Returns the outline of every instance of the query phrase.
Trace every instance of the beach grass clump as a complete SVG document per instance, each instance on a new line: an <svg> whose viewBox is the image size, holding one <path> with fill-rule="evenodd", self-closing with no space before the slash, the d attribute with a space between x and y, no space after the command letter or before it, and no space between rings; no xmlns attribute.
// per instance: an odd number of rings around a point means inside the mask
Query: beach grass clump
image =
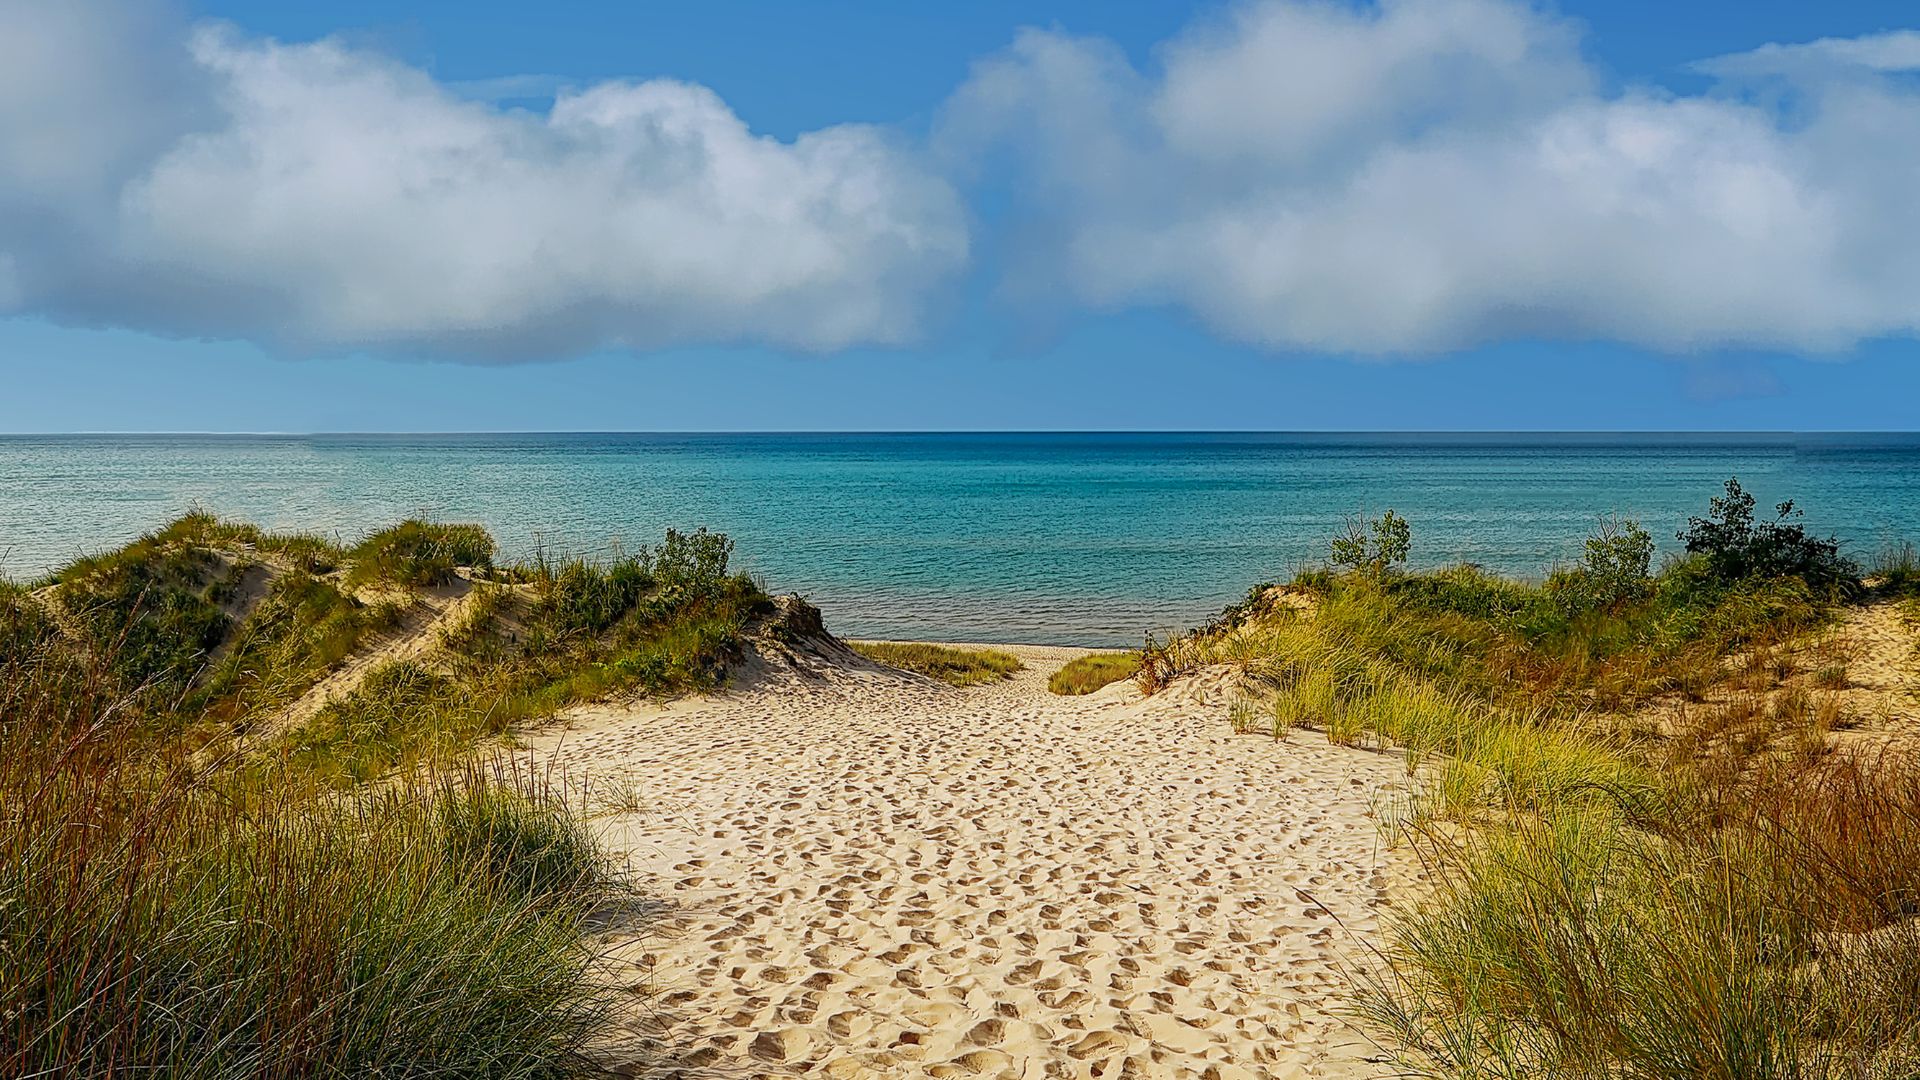
<svg viewBox="0 0 1920 1080"><path fill-rule="evenodd" d="M1050 677L1048 685L1050 693L1069 696L1089 694L1112 683L1133 678L1137 675L1140 665L1140 654L1136 652L1099 652L1076 658L1064 665Z"/></svg>
<svg viewBox="0 0 1920 1080"><path fill-rule="evenodd" d="M1776 1077L1907 1076L1920 1066L1920 1019L1911 1006L1920 990L1920 849L1920 777L1912 761L1838 756L1744 786L1738 814L1718 828L1662 832L1636 827L1617 816L1586 813L1517 818L1506 828L1427 837L1444 857L1427 863L1440 872L1432 893L1392 927L1380 964L1368 971L1356 1006L1400 1051L1400 1062L1412 1075L1589 1077L1602 1062L1609 1075L1660 1077Z"/></svg>
<svg viewBox="0 0 1920 1080"><path fill-rule="evenodd" d="M1868 576L1877 591L1883 594L1901 597L1920 597L1920 548L1909 540L1885 545L1875 556L1869 567Z"/></svg>
<svg viewBox="0 0 1920 1080"><path fill-rule="evenodd" d="M232 620L223 607L235 584L234 566L207 549L170 542L158 535L148 535L118 550L78 560L56 572L51 579L59 611L78 633L82 647L111 660L111 672L120 686L156 703L177 698L196 677L210 652L224 639Z"/></svg>
<svg viewBox="0 0 1920 1080"><path fill-rule="evenodd" d="M428 587L451 584L457 568L491 569L497 544L487 530L478 525L437 523L411 518L395 526L372 533L349 551L352 567L348 576L348 586L376 583L415 587Z"/></svg>
<svg viewBox="0 0 1920 1080"><path fill-rule="evenodd" d="M0 968L0 1074L11 1076L188 1076L439 1075L559 1078L593 1074L587 1052L604 1031L615 993L601 976L592 925L632 893L587 832L538 784L510 770L476 767L345 792L319 793L298 774L257 774L175 752L134 727L141 703L122 697L110 664L61 662L49 653L0 657Z"/></svg>
<svg viewBox="0 0 1920 1080"><path fill-rule="evenodd" d="M314 575L330 574L350 558L345 549L331 540L309 533L268 531L250 523L223 519L203 509L194 508L174 519L152 535L160 544L193 546L214 550L239 551L268 558L278 565Z"/></svg>
<svg viewBox="0 0 1920 1080"><path fill-rule="evenodd" d="M1010 678L1024 666L1017 657L1000 650L917 643L875 641L850 643L854 650L876 662L916 673L958 687L976 686Z"/></svg>

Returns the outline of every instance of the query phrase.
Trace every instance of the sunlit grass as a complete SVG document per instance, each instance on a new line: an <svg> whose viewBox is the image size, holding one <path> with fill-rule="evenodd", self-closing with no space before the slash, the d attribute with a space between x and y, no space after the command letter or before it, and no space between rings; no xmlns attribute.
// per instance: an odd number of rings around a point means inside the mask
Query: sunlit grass
<svg viewBox="0 0 1920 1080"><path fill-rule="evenodd" d="M1004 680L1024 668L1018 657L1000 650L956 647L918 643L886 642L852 642L851 647L862 655L879 663L917 673L957 687L973 686Z"/></svg>
<svg viewBox="0 0 1920 1080"><path fill-rule="evenodd" d="M1115 682L1135 677L1140 667L1140 655L1135 652L1118 653L1094 653L1069 661L1051 676L1048 684L1050 692L1061 695L1086 695Z"/></svg>

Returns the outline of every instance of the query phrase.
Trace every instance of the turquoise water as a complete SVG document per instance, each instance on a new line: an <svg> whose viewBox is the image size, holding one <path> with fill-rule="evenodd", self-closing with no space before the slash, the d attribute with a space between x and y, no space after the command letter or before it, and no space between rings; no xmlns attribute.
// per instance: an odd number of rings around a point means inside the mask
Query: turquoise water
<svg viewBox="0 0 1920 1080"><path fill-rule="evenodd" d="M1635 514L1664 542L1734 473L1764 502L1797 498L1812 524L1866 555L1896 536L1920 539L1920 435L1786 435L948 434L722 435L562 434L556 435L198 436L0 436L0 571L33 577L78 555L121 544L194 504L273 527L322 531L348 538L411 514L485 522L516 556L537 546L577 553L654 541L665 527L706 525L735 536L739 561L778 590L804 592L825 610L830 626L847 635L1079 644L1134 644L1146 630L1188 625L1216 611L1257 581L1284 576L1325 552L1325 539L1347 512L1395 509L1413 522L1415 562L1473 561L1499 571L1532 575L1578 553L1580 540L1601 513Z"/></svg>

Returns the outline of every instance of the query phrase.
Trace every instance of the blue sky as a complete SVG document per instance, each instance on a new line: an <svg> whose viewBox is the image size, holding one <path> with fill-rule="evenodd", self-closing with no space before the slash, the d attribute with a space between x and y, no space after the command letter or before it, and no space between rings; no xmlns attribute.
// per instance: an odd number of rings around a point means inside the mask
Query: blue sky
<svg viewBox="0 0 1920 1080"><path fill-rule="evenodd" d="M0 431L1200 428L1323 429L1912 429L1920 394L1918 219L1906 210L1920 157L1886 150L1920 134L1909 5L1765 3L1515 5L1496 0L1356 4L792 4L206 3L171 9L104 0L74 26L35 23L33 6L0 1L0 19L45 55L89 58L1 78L0 260Z"/></svg>

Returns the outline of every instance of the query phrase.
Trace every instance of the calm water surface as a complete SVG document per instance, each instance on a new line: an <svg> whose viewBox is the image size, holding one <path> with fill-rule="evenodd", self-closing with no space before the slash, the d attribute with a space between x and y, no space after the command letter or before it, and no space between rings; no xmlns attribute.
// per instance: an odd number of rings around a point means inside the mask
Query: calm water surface
<svg viewBox="0 0 1920 1080"><path fill-rule="evenodd" d="M667 434L220 436L0 436L0 572L33 577L79 555L121 544L194 504L271 527L322 531L347 539L410 514L484 522L512 556L546 547L579 553L655 541L664 528L705 525L734 535L740 563L780 591L801 591L825 609L830 626L847 635L1130 645L1146 630L1188 625L1325 551L1325 539L1347 512L1395 509L1413 522L1416 562L1474 561L1499 571L1534 575L1572 555L1599 514L1632 513L1664 542L1734 473L1765 503L1795 497L1811 523L1865 554L1897 536L1920 539L1920 435L1344 435L1152 434L674 435Z"/></svg>

